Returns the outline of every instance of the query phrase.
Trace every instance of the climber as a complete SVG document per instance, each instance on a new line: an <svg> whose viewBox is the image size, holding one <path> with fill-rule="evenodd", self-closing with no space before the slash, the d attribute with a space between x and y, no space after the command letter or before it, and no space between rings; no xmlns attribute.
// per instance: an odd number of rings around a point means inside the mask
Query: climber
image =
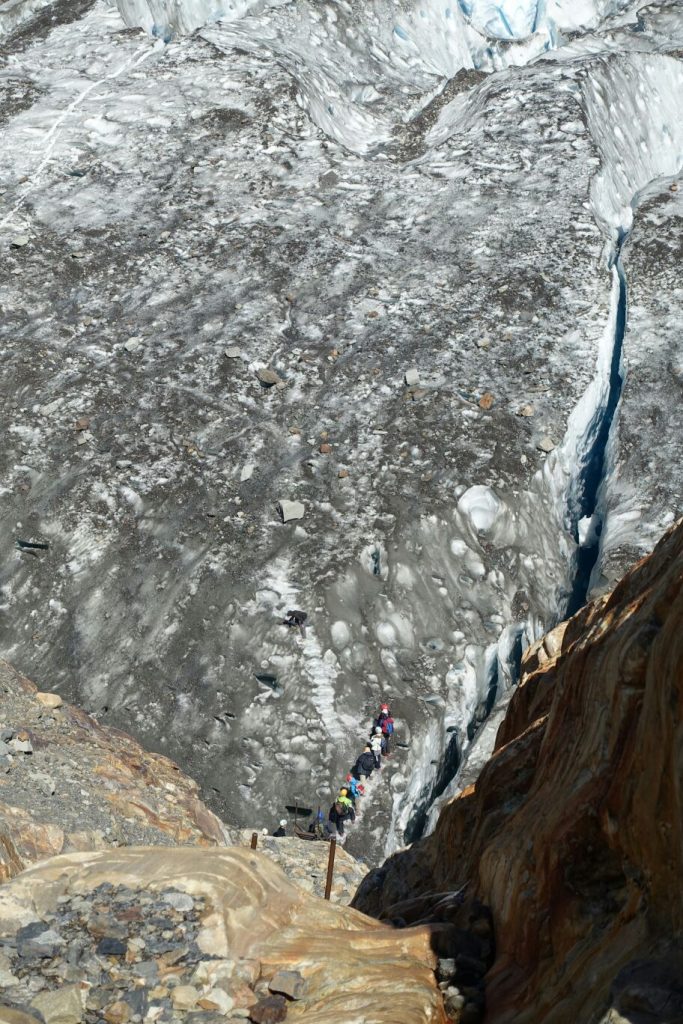
<svg viewBox="0 0 683 1024"><path fill-rule="evenodd" d="M306 630L305 623L308 617L306 612L300 610L292 609L287 612L282 624L289 627L298 627L300 633L302 638L305 639L306 635Z"/></svg>
<svg viewBox="0 0 683 1024"><path fill-rule="evenodd" d="M352 806L346 808L337 800L331 807L329 812L328 819L329 823L335 826L338 836L344 836L344 823L348 821L353 822L355 819L355 813Z"/></svg>
<svg viewBox="0 0 683 1024"><path fill-rule="evenodd" d="M275 837L286 837L287 833L286 834L287 819L281 819L279 823L279 827L271 834Z"/></svg>
<svg viewBox="0 0 683 1024"><path fill-rule="evenodd" d="M366 744L363 753L358 758L351 772L355 779L359 781L365 776L370 776L375 766L375 758L371 748L370 744Z"/></svg>
<svg viewBox="0 0 683 1024"><path fill-rule="evenodd" d="M349 809L349 808L353 809L354 802L349 793L348 789L344 787L340 789L339 793L336 799L336 802L340 803L344 808Z"/></svg>
<svg viewBox="0 0 683 1024"><path fill-rule="evenodd" d="M390 710L388 704L382 704L379 715L376 721L376 726L380 727L386 742L386 748L385 753L387 757L390 756L390 739L394 731L394 720L391 716Z"/></svg>
<svg viewBox="0 0 683 1024"><path fill-rule="evenodd" d="M352 801L355 801L359 798L364 795L364 787L355 779L353 775L349 773L346 778L346 786L348 790L348 794Z"/></svg>
<svg viewBox="0 0 683 1024"><path fill-rule="evenodd" d="M370 745L374 758L375 768L381 769L381 759L382 755L386 750L386 742L382 734L381 728L377 726L370 741Z"/></svg>

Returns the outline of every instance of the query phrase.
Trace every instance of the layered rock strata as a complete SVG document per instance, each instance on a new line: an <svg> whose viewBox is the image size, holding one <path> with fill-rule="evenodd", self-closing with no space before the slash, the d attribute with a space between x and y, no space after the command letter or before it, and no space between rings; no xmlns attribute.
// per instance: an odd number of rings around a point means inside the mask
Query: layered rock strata
<svg viewBox="0 0 683 1024"><path fill-rule="evenodd" d="M357 1020L394 1024L399 1013L402 1024L445 1024L442 1000L433 974L435 930L427 927L396 931L357 912L316 899L292 884L268 858L247 849L138 849L65 855L29 869L0 890L0 955L6 1008L27 1013L26 1024L52 1019L123 1024L130 1020L207 1022L246 1017L264 1024L284 1019L319 1024Z"/></svg>
<svg viewBox="0 0 683 1024"><path fill-rule="evenodd" d="M526 654L523 677L497 738L495 752L477 781L444 808L433 835L392 858L362 886L354 904L381 917L401 918L403 923L430 919L443 894L463 887L491 907L496 941L495 961L486 978L487 1020L496 1024L580 1021L635 1019L658 1023L683 1019L680 953L683 924L683 805L683 521L661 540L652 555L636 565L612 592L589 605Z"/></svg>

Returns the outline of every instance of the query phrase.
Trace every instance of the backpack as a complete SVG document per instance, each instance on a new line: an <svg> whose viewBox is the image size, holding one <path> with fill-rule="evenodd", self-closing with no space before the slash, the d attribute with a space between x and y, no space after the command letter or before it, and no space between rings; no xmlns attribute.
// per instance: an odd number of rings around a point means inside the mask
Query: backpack
<svg viewBox="0 0 683 1024"><path fill-rule="evenodd" d="M390 735L393 733L394 729L393 719L387 715L380 723L382 730L384 735Z"/></svg>

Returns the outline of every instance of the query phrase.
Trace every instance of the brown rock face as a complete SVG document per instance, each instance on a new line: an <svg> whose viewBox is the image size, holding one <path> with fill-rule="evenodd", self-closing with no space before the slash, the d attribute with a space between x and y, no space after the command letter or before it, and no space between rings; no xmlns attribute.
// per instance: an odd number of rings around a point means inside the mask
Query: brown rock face
<svg viewBox="0 0 683 1024"><path fill-rule="evenodd" d="M32 754L10 749L0 760L0 881L13 877L30 864L59 853L141 843L168 845L175 843L223 846L231 841L225 826L200 800L197 784L186 776L166 757L145 751L135 740L118 730L102 727L95 719L75 707L63 703L55 695L39 693L33 683L0 660L0 726L31 742Z"/></svg>
<svg viewBox="0 0 683 1024"><path fill-rule="evenodd" d="M388 862L372 883L363 884L355 905L382 916L394 916L398 899L422 894L403 915L408 921L429 916L434 897L463 885L492 909L496 948L495 962L487 977L487 1020L496 1024L557 1024L601 1019L670 1022L683 1020L683 990L680 986L683 914L683 522L667 533L651 556L635 566L611 594L590 605L526 653L523 678L498 735L495 752L476 783L444 808L434 834Z"/></svg>

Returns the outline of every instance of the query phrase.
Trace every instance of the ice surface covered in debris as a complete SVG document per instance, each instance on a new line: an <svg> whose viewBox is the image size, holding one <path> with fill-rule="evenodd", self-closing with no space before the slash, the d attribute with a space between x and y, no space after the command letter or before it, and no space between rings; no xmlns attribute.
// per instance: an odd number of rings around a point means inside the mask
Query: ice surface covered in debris
<svg viewBox="0 0 683 1024"><path fill-rule="evenodd" d="M614 276L604 260L613 211L631 202L622 175L608 165L610 104L632 117L634 97L594 99L602 121L592 134L586 129L585 92L606 76L615 46L661 47L661 37L623 27L621 41L591 33L590 48L578 55L578 41L520 70L516 67L610 8L504 5L508 31L493 5L301 3L234 6L218 24L168 44L123 29L118 12L102 3L22 44L0 76L9 97L0 164L6 181L3 384L8 431L0 457L9 528L2 536L3 650L34 676L168 752L200 778L216 809L236 822L277 821L295 797L322 804L358 752L379 699L391 699L402 745L364 811L363 829L393 846L418 833L494 695L511 686L520 648L562 612L577 550L568 509L604 393L614 325ZM166 38L207 17L205 11L146 7L146 28ZM588 197L596 173L613 200L598 225ZM657 108L655 69L672 59L650 54L643 101ZM283 497L304 503L304 519L284 525L274 506ZM29 558L13 541L33 535L50 539L48 555ZM280 625L292 605L310 613L305 637ZM255 373L269 365L284 387L263 388ZM410 367L418 367L419 385L405 385ZM631 75L619 86L636 96Z"/></svg>

